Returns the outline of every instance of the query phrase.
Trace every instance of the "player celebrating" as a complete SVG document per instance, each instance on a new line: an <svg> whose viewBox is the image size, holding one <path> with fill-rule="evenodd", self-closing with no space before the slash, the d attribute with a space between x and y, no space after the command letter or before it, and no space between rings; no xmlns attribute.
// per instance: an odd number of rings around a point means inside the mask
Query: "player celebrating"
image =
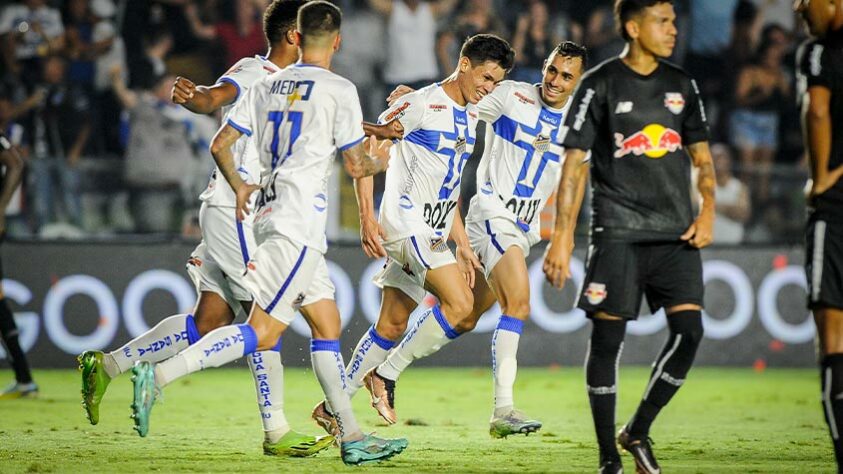
<svg viewBox="0 0 843 474"><path fill-rule="evenodd" d="M248 263L244 282L255 298L248 323L216 329L174 357L156 366L144 361L135 365L133 415L140 434L147 434L150 412L161 388L185 375L209 367L217 367L245 355L274 346L306 296L320 290L317 282L327 277L324 256L327 247L325 233L327 202L327 177L337 149L342 151L348 173L355 179L384 171L389 157L387 144L374 141L363 142L362 113L354 84L328 71L332 56L339 46L340 10L328 2L316 1L304 5L298 13L296 41L301 51L301 61L276 73L256 84L236 106L214 139L211 150L220 171L235 192L237 217L241 220L248 214L250 195L259 189L255 221L255 234L258 246ZM344 373L339 346L340 320L336 311L329 339L313 339L311 345L313 368L327 398L335 409L343 462L355 464L389 458L406 448L406 439L384 440L362 433L355 420L348 397L344 390ZM261 186L246 183L238 171L231 147L243 135L252 136L259 151Z"/></svg>
<svg viewBox="0 0 843 474"><path fill-rule="evenodd" d="M812 181L809 196L810 211L806 233L806 272L809 293L808 304L814 315L820 342L823 409L833 442L838 469L843 472L843 445L840 435L843 418L843 281L840 276L843 272L843 191L843 134L839 128L843 122L843 27L843 2L839 0L816 1L798 0L794 5L797 12L801 13L816 39L809 41L800 48L797 61L800 93L803 115L803 130L811 166Z"/></svg>
<svg viewBox="0 0 843 474"><path fill-rule="evenodd" d="M241 222L234 217L235 196L219 172L215 169L207 190L200 197L203 201L199 217L204 238L188 260L188 271L198 290L199 298L193 314L170 316L146 333L107 355L97 351L84 352L80 357L83 374L83 404L92 425L99 422L99 404L111 379L128 370L139 360L158 362L174 355L212 330L232 322L239 307L248 314L252 297L240 282L250 251L255 249L250 220ZM212 87L196 86L188 79L179 76L173 87L172 101L194 112L208 114L221 108L227 118L236 102L245 95L252 85L268 75L296 61L298 56L294 33L297 12L304 0L275 0L264 13L264 31L270 46L266 57L257 56L240 60ZM330 446L333 440L328 437L317 438L290 430L283 409L283 366L280 359L280 339L276 348L254 353L248 360L254 378L265 436L263 447L265 454L300 456L311 455ZM323 338L320 329L329 325L333 315L329 312L334 293L330 279L320 280L321 289L304 301L302 310L308 317L316 337ZM246 179L253 181L258 172L257 149L250 140L241 140L234 144L233 152L240 162L239 169Z"/></svg>
<svg viewBox="0 0 843 474"><path fill-rule="evenodd" d="M636 415L620 430L617 442L634 456L638 472L655 473L661 472L650 445L649 432L652 422L684 382L703 334L701 307L703 300L702 266L699 249L711 243L714 212L714 171L708 147L707 123L696 84L684 71L662 60L671 55L677 35L673 6L670 0L618 0L615 5L616 22L628 46L620 57L608 60L587 73L576 91L562 143L567 151L558 193L558 209L554 232L545 258L544 271L551 284L560 288L568 275L574 222L570 217L577 204L580 177L587 172L586 150L590 150L593 193L591 237L585 280L577 307L585 310L593 325L586 365L586 383L600 451L600 473L621 472L622 468L614 437L617 383L616 374L627 322L636 318L645 293L651 309L665 308L670 332L667 343L657 359ZM694 219L689 193L690 165L686 151L699 169L698 187L702 198L700 214Z"/></svg>

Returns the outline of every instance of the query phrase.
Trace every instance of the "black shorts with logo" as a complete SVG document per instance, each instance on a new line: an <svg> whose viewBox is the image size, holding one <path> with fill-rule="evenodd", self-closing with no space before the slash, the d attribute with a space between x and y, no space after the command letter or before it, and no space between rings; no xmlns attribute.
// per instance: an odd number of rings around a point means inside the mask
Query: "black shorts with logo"
<svg viewBox="0 0 843 474"><path fill-rule="evenodd" d="M591 317L592 313L601 312L631 320L637 319L642 300L645 294L651 311L683 304L703 305L703 294L702 263L699 249L695 248L684 242L635 242L601 239L594 241L590 247L586 265L586 274L577 305Z"/></svg>
<svg viewBox="0 0 843 474"><path fill-rule="evenodd" d="M824 219L813 216L809 219L806 229L806 241L805 268L808 285L808 305L809 309L824 308L832 308L843 309L843 223L838 219Z"/></svg>

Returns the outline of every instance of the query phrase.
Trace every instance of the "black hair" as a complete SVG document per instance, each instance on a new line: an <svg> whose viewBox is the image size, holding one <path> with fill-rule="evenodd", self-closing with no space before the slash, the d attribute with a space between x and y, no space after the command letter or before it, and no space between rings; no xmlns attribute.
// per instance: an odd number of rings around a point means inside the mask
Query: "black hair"
<svg viewBox="0 0 843 474"><path fill-rule="evenodd" d="M587 48L577 43L570 41L565 41L558 44L554 50L554 53L559 56L566 57L577 57L581 58L583 71L587 70L588 55Z"/></svg>
<svg viewBox="0 0 843 474"><path fill-rule="evenodd" d="M460 55L468 58L474 66L490 61L497 63L503 70L508 71L513 67L515 53L508 42L498 36L491 34L478 34L467 38L460 50Z"/></svg>
<svg viewBox="0 0 843 474"><path fill-rule="evenodd" d="M297 23L297 29L305 39L308 37L317 37L338 32L340 30L342 15L340 9L334 5L324 0L319 0L307 3L299 9Z"/></svg>
<svg viewBox="0 0 843 474"><path fill-rule="evenodd" d="M626 30L625 25L632 17L640 14L644 9L663 3L673 4L673 0L616 0L614 10L616 28L618 32L626 42L632 41Z"/></svg>
<svg viewBox="0 0 843 474"><path fill-rule="evenodd" d="M270 46L280 43L284 38L288 31L295 29L299 9L306 3L306 0L274 0L266 9L263 16L263 23L264 33L267 41Z"/></svg>

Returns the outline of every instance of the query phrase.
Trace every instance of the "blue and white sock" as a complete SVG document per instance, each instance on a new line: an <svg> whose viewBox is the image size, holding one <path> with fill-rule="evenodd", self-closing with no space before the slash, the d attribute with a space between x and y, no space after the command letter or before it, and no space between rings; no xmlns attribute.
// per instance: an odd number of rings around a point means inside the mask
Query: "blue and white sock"
<svg viewBox="0 0 843 474"><path fill-rule="evenodd" d="M280 352L282 344L280 337L278 343L272 350L254 352L248 358L248 363L254 379L258 405L266 441L274 444L290 430L284 411L284 369Z"/></svg>
<svg viewBox="0 0 843 474"><path fill-rule="evenodd" d="M460 335L451 327L437 304L424 313L413 327L405 336L399 345L377 369L379 375L391 380L397 380L400 375L413 361L435 353L442 347Z"/></svg>
<svg viewBox="0 0 843 474"><path fill-rule="evenodd" d="M340 350L340 344L338 340L322 340L312 339L311 344L311 356L313 369L334 415L340 431L340 441L352 441L362 437L362 433L357 423L352 410L350 399L346 391L346 383L344 363Z"/></svg>
<svg viewBox="0 0 843 474"><path fill-rule="evenodd" d="M346 370L347 389L346 391L351 399L359 389L363 387L362 378L368 371L384 362L391 349L395 346L396 342L387 339L378 334L373 325L363 336L358 343L352 355Z"/></svg>
<svg viewBox="0 0 843 474"><path fill-rule="evenodd" d="M494 380L494 396L495 416L503 416L510 411L514 405L513 388L517 372L517 353L519 341L524 321L502 314L492 337L492 361Z"/></svg>
<svg viewBox="0 0 843 474"><path fill-rule="evenodd" d="M211 332L189 347L178 354L155 366L155 380L158 387L163 387L183 376L192 373L211 367L218 367L255 352L257 345L257 337L253 328L247 324L240 324L221 327Z"/></svg>
<svg viewBox="0 0 843 474"><path fill-rule="evenodd" d="M116 350L106 354L103 361L105 372L112 378L131 369L136 361L147 361L156 363L174 356L194 342L199 339L195 324L193 314L177 314L164 319L151 329Z"/></svg>

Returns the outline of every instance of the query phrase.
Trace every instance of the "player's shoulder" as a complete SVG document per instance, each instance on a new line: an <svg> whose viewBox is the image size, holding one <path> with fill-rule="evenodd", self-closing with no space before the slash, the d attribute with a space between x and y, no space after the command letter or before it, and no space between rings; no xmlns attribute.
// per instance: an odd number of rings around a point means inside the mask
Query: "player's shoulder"
<svg viewBox="0 0 843 474"><path fill-rule="evenodd" d="M616 56L605 60L590 69L584 73L581 79L581 82L586 80L594 82L604 80L620 73L624 70L620 56Z"/></svg>
<svg viewBox="0 0 843 474"><path fill-rule="evenodd" d="M260 70L263 68L263 62L260 58L256 57L243 57L231 66L222 76L230 76L239 74L245 72L250 72Z"/></svg>
<svg viewBox="0 0 843 474"><path fill-rule="evenodd" d="M798 71L808 74L819 75L818 71L820 70L823 59L827 52L827 47L826 42L821 39L815 38L806 39L797 49L796 56L796 62Z"/></svg>

